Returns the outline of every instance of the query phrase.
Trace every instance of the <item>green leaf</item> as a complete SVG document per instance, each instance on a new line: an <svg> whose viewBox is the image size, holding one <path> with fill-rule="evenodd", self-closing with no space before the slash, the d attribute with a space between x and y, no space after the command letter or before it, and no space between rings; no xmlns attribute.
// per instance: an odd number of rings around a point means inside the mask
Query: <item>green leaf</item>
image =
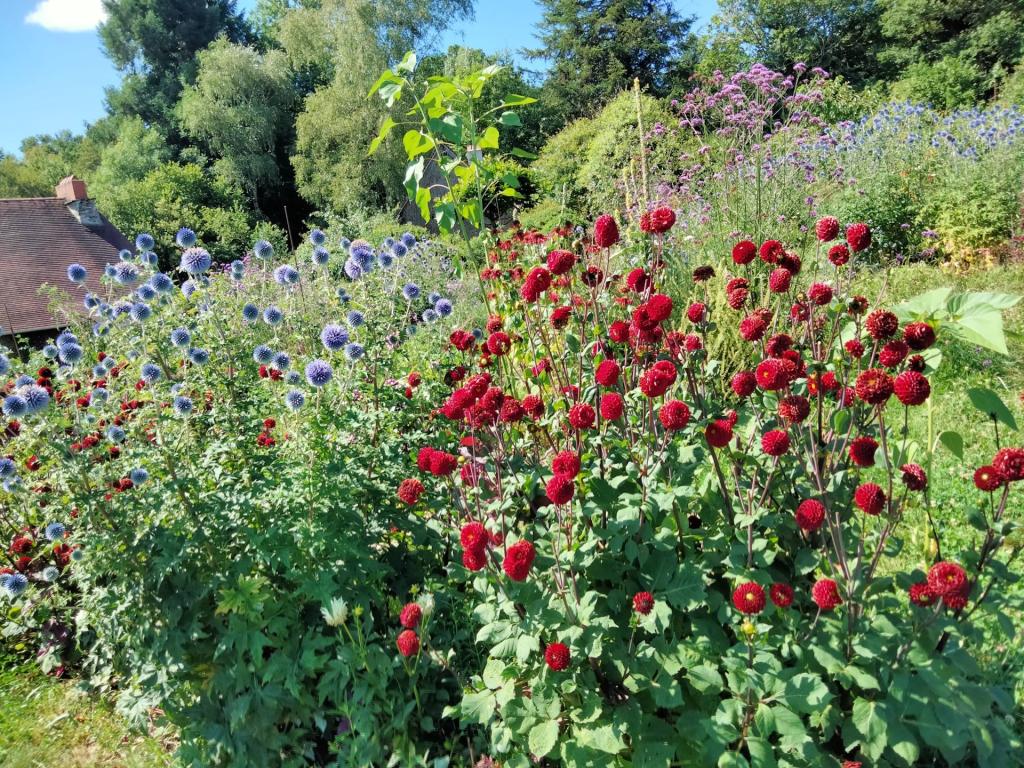
<svg viewBox="0 0 1024 768"><path fill-rule="evenodd" d="M378 149L380 145L396 125L395 121L389 116L384 120L378 133L371 143L368 151L368 155L373 155Z"/></svg>
<svg viewBox="0 0 1024 768"><path fill-rule="evenodd" d="M502 107L508 107L528 105L537 102L536 98L515 94L508 94L503 101Z"/></svg>
<svg viewBox="0 0 1024 768"><path fill-rule="evenodd" d="M586 728L576 727L575 736L577 742L580 746L587 747L611 754L616 754L624 750L626 745L617 731L611 724L592 728Z"/></svg>
<svg viewBox="0 0 1024 768"><path fill-rule="evenodd" d="M1017 427L1014 417L997 393L990 389L978 387L968 389L968 396L976 409L997 420L1012 429L1017 431Z"/></svg>
<svg viewBox="0 0 1024 768"><path fill-rule="evenodd" d="M884 705L879 702L859 698L854 701L851 722L854 730L859 737L861 750L871 761L877 761L882 755L885 750L887 739L886 735L887 727Z"/></svg>
<svg viewBox="0 0 1024 768"><path fill-rule="evenodd" d="M1003 328L1002 315L1000 311L995 309L987 311L980 311L953 321L946 322L943 327L962 339L969 342L1004 355L1008 354Z"/></svg>
<svg viewBox="0 0 1024 768"><path fill-rule="evenodd" d="M477 145L477 149L483 150L490 149L499 149L500 136L498 129L493 126L488 126L479 138Z"/></svg>
<svg viewBox="0 0 1024 768"><path fill-rule="evenodd" d="M462 722L486 725L494 715L497 705L495 695L491 692L486 690L481 692L472 692L464 694L460 706Z"/></svg>
<svg viewBox="0 0 1024 768"><path fill-rule="evenodd" d="M434 148L434 141L430 136L426 135L415 129L411 129L403 135L403 144L410 161Z"/></svg>
<svg viewBox="0 0 1024 768"><path fill-rule="evenodd" d="M515 112L507 111L502 113L498 119L498 123L505 126L518 127L522 125L521 120Z"/></svg>
<svg viewBox="0 0 1024 768"><path fill-rule="evenodd" d="M832 699L832 695L827 687L820 677L811 673L801 673L795 675L785 683L783 690L784 703L791 709L799 712L810 713L820 708Z"/></svg>
<svg viewBox="0 0 1024 768"><path fill-rule="evenodd" d="M515 157L531 160L537 159L538 156L535 154L517 147L513 147L511 154Z"/></svg>
<svg viewBox="0 0 1024 768"><path fill-rule="evenodd" d="M717 692L721 690L723 686L723 678L717 669L707 664L701 664L688 669L688 675L691 685L698 691L703 693L708 692Z"/></svg>
<svg viewBox="0 0 1024 768"><path fill-rule="evenodd" d="M538 757L544 757L554 748L557 742L559 733L559 723L554 720L547 720L536 725L530 729L528 736L528 746L531 753Z"/></svg>
<svg viewBox="0 0 1024 768"><path fill-rule="evenodd" d="M952 291L951 287L941 287L916 296L894 307L893 311L902 321L915 320L921 320L934 317L940 314L945 314L947 310L947 302Z"/></svg>
<svg viewBox="0 0 1024 768"><path fill-rule="evenodd" d="M401 78L389 69L384 71L368 92L367 97L371 96L382 88L385 84L399 85L403 82Z"/></svg>
<svg viewBox="0 0 1024 768"><path fill-rule="evenodd" d="M962 460L964 457L964 441L962 436L956 432L947 430L939 434L938 439L941 444L958 458Z"/></svg>
<svg viewBox="0 0 1024 768"><path fill-rule="evenodd" d="M396 71L403 71L411 73L415 70L417 63L417 56L415 51L408 51L405 55L400 63L396 67Z"/></svg>

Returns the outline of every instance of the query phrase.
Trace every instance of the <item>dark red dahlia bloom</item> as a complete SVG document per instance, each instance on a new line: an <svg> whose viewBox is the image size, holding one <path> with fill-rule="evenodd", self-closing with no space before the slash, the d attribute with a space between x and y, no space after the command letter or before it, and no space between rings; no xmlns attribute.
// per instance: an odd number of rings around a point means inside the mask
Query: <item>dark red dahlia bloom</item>
<svg viewBox="0 0 1024 768"><path fill-rule="evenodd" d="M595 374L595 378L598 384L605 387L613 387L618 381L620 373L620 367L614 360L608 359L601 362L597 367Z"/></svg>
<svg viewBox="0 0 1024 768"><path fill-rule="evenodd" d="M779 416L785 421L789 423L801 423L806 419L810 412L810 403L805 397L798 395L790 395L780 399L778 407Z"/></svg>
<svg viewBox="0 0 1024 768"><path fill-rule="evenodd" d="M759 250L759 256L764 263L774 264L778 262L785 252L781 241L769 239L763 242Z"/></svg>
<svg viewBox="0 0 1024 768"><path fill-rule="evenodd" d="M680 400L670 400L663 405L659 412L659 419L665 428L672 431L685 428L689 421L691 415L690 410L686 403Z"/></svg>
<svg viewBox="0 0 1024 768"><path fill-rule="evenodd" d="M667 206L660 206L651 211L649 217L649 231L656 234L662 234L670 230L676 221L676 215L673 209Z"/></svg>
<svg viewBox="0 0 1024 768"><path fill-rule="evenodd" d="M839 593L838 586L834 580L826 578L821 578L812 586L812 598L821 611L830 612L843 603Z"/></svg>
<svg viewBox="0 0 1024 768"><path fill-rule="evenodd" d="M572 306L559 306L553 310L549 320L552 327L557 330L565 328L571 318L572 310Z"/></svg>
<svg viewBox="0 0 1024 768"><path fill-rule="evenodd" d="M456 469L458 462L457 456L440 451L434 451L430 458L430 473L436 476L444 476L449 475Z"/></svg>
<svg viewBox="0 0 1024 768"><path fill-rule="evenodd" d="M643 591L635 594L633 598L633 607L636 612L643 615L648 615L653 608L655 603L653 595L649 592Z"/></svg>
<svg viewBox="0 0 1024 768"><path fill-rule="evenodd" d="M499 420L503 423L514 423L520 421L525 415L525 411L521 403L513 397L505 397L500 407L499 414Z"/></svg>
<svg viewBox="0 0 1024 768"><path fill-rule="evenodd" d="M646 272L641 268L637 267L628 273L626 280L627 287L632 291L636 293L641 293L645 292L651 283L650 279Z"/></svg>
<svg viewBox="0 0 1024 768"><path fill-rule="evenodd" d="M780 359L774 358L770 358L759 363L756 369L755 375L758 386L767 391L773 391L782 389L789 385L790 381L787 372L786 367Z"/></svg>
<svg viewBox="0 0 1024 768"><path fill-rule="evenodd" d="M807 532L813 532L819 529L822 525L824 521L826 512L824 505L819 501L814 499L808 499L801 502L798 506L795 512L795 520L798 526L803 530Z"/></svg>
<svg viewBox="0 0 1024 768"><path fill-rule="evenodd" d="M540 419L544 415L545 407L542 399L539 395L531 394L524 397L521 404L525 412L534 420Z"/></svg>
<svg viewBox="0 0 1024 768"><path fill-rule="evenodd" d="M731 381L731 388L738 397L745 398L752 394L757 386L757 379L754 373L750 371L740 371L734 375Z"/></svg>
<svg viewBox="0 0 1024 768"><path fill-rule="evenodd" d="M826 216L821 218L816 222L815 229L815 233L818 240L822 242L828 242L833 240L839 235L840 225L838 219L832 216Z"/></svg>
<svg viewBox="0 0 1024 768"><path fill-rule="evenodd" d="M707 281L716 275L713 267L709 265L703 265L695 268L693 271L693 280L698 283Z"/></svg>
<svg viewBox="0 0 1024 768"><path fill-rule="evenodd" d="M705 437L710 446L714 448L723 448L727 446L733 437L733 425L728 419L716 419L707 425L705 429Z"/></svg>
<svg viewBox="0 0 1024 768"><path fill-rule="evenodd" d="M858 486L854 493L854 501L855 505L868 515L874 516L878 515L883 511L886 501L886 497L882 488L874 483L865 483Z"/></svg>
<svg viewBox="0 0 1024 768"><path fill-rule="evenodd" d="M941 561L934 564L929 570L927 576L927 584L935 594L941 597L958 593L965 589L968 583L966 573L960 565L947 561Z"/></svg>
<svg viewBox="0 0 1024 768"><path fill-rule="evenodd" d="M688 320L695 324L701 324L707 319L707 306L701 302L694 302L689 305L686 312Z"/></svg>
<svg viewBox="0 0 1024 768"><path fill-rule="evenodd" d="M970 589L970 584L966 584L960 589L949 593L942 596L942 602L944 606L954 611L960 611L968 604Z"/></svg>
<svg viewBox="0 0 1024 768"><path fill-rule="evenodd" d="M460 532L460 542L463 548L468 551L483 551L486 546L488 538L486 530L482 523L476 522L471 522L464 525Z"/></svg>
<svg viewBox="0 0 1024 768"><path fill-rule="evenodd" d="M773 270L769 277L769 290L774 293L784 293L788 291L792 280L792 272L784 267L780 267Z"/></svg>
<svg viewBox="0 0 1024 768"><path fill-rule="evenodd" d="M491 334L488 338L486 344L488 351L492 354L498 356L506 354L509 350L511 346L511 340L507 333L502 331L498 331Z"/></svg>
<svg viewBox="0 0 1024 768"><path fill-rule="evenodd" d="M566 504L573 498L575 487L572 475L555 474L546 484L546 494L548 498L553 504L560 505Z"/></svg>
<svg viewBox="0 0 1024 768"><path fill-rule="evenodd" d="M622 415L624 406L622 397L617 393L608 393L602 396L600 403L600 410L602 418L608 421L614 421L619 419Z"/></svg>
<svg viewBox="0 0 1024 768"><path fill-rule="evenodd" d="M762 587L754 582L747 582L739 585L734 591L732 598L733 603L737 610L745 614L756 614L762 612L766 604L766 596Z"/></svg>
<svg viewBox="0 0 1024 768"><path fill-rule="evenodd" d="M767 327L763 318L758 314L753 314L743 318L739 325L739 331L741 336L745 341L752 342L756 342L762 339Z"/></svg>
<svg viewBox="0 0 1024 768"><path fill-rule="evenodd" d="M563 475L572 478L577 476L581 469L581 462L579 457L574 451L566 450L558 453L552 461L552 472L557 475Z"/></svg>
<svg viewBox="0 0 1024 768"><path fill-rule="evenodd" d="M619 241L619 232L617 224L614 218L608 214L603 214L596 219L594 226L594 241L597 246L601 248L609 248L614 245Z"/></svg>
<svg viewBox="0 0 1024 768"><path fill-rule="evenodd" d="M411 630L416 628L419 624L422 618L422 608L416 603L407 603L402 609L400 613L400 624L405 628Z"/></svg>
<svg viewBox="0 0 1024 768"><path fill-rule="evenodd" d="M732 258L734 262L739 265L746 265L753 261L757 255L757 247L752 241L746 240L737 242L733 247L732 252Z"/></svg>
<svg viewBox="0 0 1024 768"><path fill-rule="evenodd" d="M794 598L794 590L790 585L782 583L774 583L770 588L770 598L775 605L781 608L787 608L792 605Z"/></svg>
<svg viewBox="0 0 1024 768"><path fill-rule="evenodd" d="M639 385L642 392L647 396L652 398L664 395L675 382L677 377L676 367L669 361L661 359L648 369L641 375Z"/></svg>
<svg viewBox="0 0 1024 768"><path fill-rule="evenodd" d="M462 562L464 567L468 570L476 572L484 568L486 564L486 550L482 548L481 549L471 550L467 549L462 552Z"/></svg>
<svg viewBox="0 0 1024 768"><path fill-rule="evenodd" d="M570 251L564 250L554 250L549 253L547 259L547 265L550 272L556 275L562 275L568 273L576 263L576 255Z"/></svg>
<svg viewBox="0 0 1024 768"><path fill-rule="evenodd" d="M832 264L837 267L843 266L849 262L850 258L850 252L846 245L842 244L838 244L833 246L828 250L827 257Z"/></svg>
<svg viewBox="0 0 1024 768"><path fill-rule="evenodd" d="M925 322L913 322L904 327L904 340L914 351L922 351L930 347L936 341L936 335L932 326Z"/></svg>
<svg viewBox="0 0 1024 768"><path fill-rule="evenodd" d="M802 262L800 258L797 254L790 252L783 252L779 258L778 265L788 270L794 276L798 275L802 269Z"/></svg>
<svg viewBox="0 0 1024 768"><path fill-rule="evenodd" d="M909 370L898 375L893 382L894 391L897 397L904 405L915 406L923 404L930 395L930 385L928 379L917 371Z"/></svg>
<svg viewBox="0 0 1024 768"><path fill-rule="evenodd" d="M910 586L908 593L910 601L915 605L921 607L928 607L934 604L939 597L932 591L927 582L919 582Z"/></svg>
<svg viewBox="0 0 1024 768"><path fill-rule="evenodd" d="M397 493L399 499L408 505L412 505L416 504L424 490L424 486L418 479L412 478L407 478L400 483Z"/></svg>
<svg viewBox="0 0 1024 768"><path fill-rule="evenodd" d="M774 335L767 340L765 347L765 351L769 357L781 357L792 348L793 342L792 338L788 334L782 333Z"/></svg>
<svg viewBox="0 0 1024 768"><path fill-rule="evenodd" d="M572 427L577 430L586 430L591 428L594 424L596 415L592 406L586 403L578 403L569 410L568 418Z"/></svg>
<svg viewBox="0 0 1024 768"><path fill-rule="evenodd" d="M625 322L620 320L612 323L609 327L609 337L613 342L620 343L626 342L628 340L629 332L629 325Z"/></svg>
<svg viewBox="0 0 1024 768"><path fill-rule="evenodd" d="M1003 478L1008 482L1024 480L1024 448L1003 448L997 452L992 461L992 465L1000 475Z"/></svg>
<svg viewBox="0 0 1024 768"><path fill-rule="evenodd" d="M893 393L894 386L893 381L889 374L883 370L875 368L863 371L858 376L855 383L855 390L858 398L867 403L874 405L884 404Z"/></svg>
<svg viewBox="0 0 1024 768"><path fill-rule="evenodd" d="M789 450L790 444L790 440L789 436L785 431L779 430L771 430L763 435L761 442L763 452L770 456L777 457L783 455Z"/></svg>
<svg viewBox="0 0 1024 768"><path fill-rule="evenodd" d="M881 365L887 368L896 368L903 362L909 353L910 348L908 344L901 340L893 340L886 343L879 352L879 361Z"/></svg>
<svg viewBox="0 0 1024 768"><path fill-rule="evenodd" d="M920 465L912 463L908 463L901 466L902 477L902 481L909 490L914 491L923 491L928 485L927 475L924 470Z"/></svg>
<svg viewBox="0 0 1024 768"><path fill-rule="evenodd" d="M534 561L536 554L534 546L528 541L522 540L508 547L502 565L504 571L513 581L524 581L527 577Z"/></svg>
<svg viewBox="0 0 1024 768"><path fill-rule="evenodd" d="M976 487L980 490L987 492L992 492L1002 486L1005 480L1000 473L994 466L987 465L977 469L974 473L973 480Z"/></svg>
<svg viewBox="0 0 1024 768"><path fill-rule="evenodd" d="M851 441L848 450L849 455L852 461L856 466L863 467L870 467L875 465L875 455L878 448L878 442L871 437L861 436Z"/></svg>
<svg viewBox="0 0 1024 768"><path fill-rule="evenodd" d="M657 324L662 322L670 317L673 309L673 302L671 298L663 294L653 294L646 304L648 313Z"/></svg>
<svg viewBox="0 0 1024 768"><path fill-rule="evenodd" d="M396 642L398 649L402 656L408 658L416 655L420 649L420 642L416 633L410 629L406 629L398 635Z"/></svg>
<svg viewBox="0 0 1024 768"><path fill-rule="evenodd" d="M852 251L856 253L867 249L871 244L871 232L867 225L863 223L855 223L848 226L846 234L846 239Z"/></svg>
<svg viewBox="0 0 1024 768"><path fill-rule="evenodd" d="M823 283L814 283L808 288L807 295L809 300L814 304L820 306L827 305L833 299L833 291L830 285Z"/></svg>
<svg viewBox="0 0 1024 768"><path fill-rule="evenodd" d="M897 331L899 327L899 322L896 315L886 310L879 309L870 313L865 321L865 326L870 336L876 340L883 340L892 337Z"/></svg>
<svg viewBox="0 0 1024 768"><path fill-rule="evenodd" d="M568 668L570 661L570 652L568 647L564 643L556 642L548 645L545 649L545 661L548 667L553 671L562 671Z"/></svg>
<svg viewBox="0 0 1024 768"><path fill-rule="evenodd" d="M737 288L727 293L727 302L730 308L734 310L740 310L745 304L749 295L747 288Z"/></svg>

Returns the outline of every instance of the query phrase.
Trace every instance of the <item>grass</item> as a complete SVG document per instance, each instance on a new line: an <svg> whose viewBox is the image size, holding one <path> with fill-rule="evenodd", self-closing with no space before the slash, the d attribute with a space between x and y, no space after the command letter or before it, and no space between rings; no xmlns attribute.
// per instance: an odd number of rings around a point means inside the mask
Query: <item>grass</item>
<svg viewBox="0 0 1024 768"><path fill-rule="evenodd" d="M78 690L72 682L59 681L34 671L30 665L23 665L18 670L6 669L0 671L0 764L6 768L161 768L175 765L170 753L173 746L152 736L133 733L106 701Z"/></svg>

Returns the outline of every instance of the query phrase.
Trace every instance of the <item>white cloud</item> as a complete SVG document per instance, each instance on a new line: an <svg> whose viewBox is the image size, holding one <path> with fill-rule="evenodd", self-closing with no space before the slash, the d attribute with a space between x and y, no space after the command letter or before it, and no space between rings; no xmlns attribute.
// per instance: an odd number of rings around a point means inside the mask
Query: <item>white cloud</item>
<svg viewBox="0 0 1024 768"><path fill-rule="evenodd" d="M35 24L51 31L62 32L84 32L93 30L108 17L101 0L41 0L25 19L27 24Z"/></svg>

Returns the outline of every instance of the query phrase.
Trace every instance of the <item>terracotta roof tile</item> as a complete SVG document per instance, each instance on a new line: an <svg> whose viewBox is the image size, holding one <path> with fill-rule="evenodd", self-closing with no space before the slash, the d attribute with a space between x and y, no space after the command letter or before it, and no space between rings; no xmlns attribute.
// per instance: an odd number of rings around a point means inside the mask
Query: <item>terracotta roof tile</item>
<svg viewBox="0 0 1024 768"><path fill-rule="evenodd" d="M102 227L90 228L80 223L68 209L64 200L59 198L0 199L0 324L6 332L24 333L54 328L62 325L47 312L48 299L38 291L45 283L68 291L73 298L68 307L68 311L84 311L81 305L82 291L69 284L66 272L67 266L76 261L88 270L87 289L102 295L100 280L106 264L116 261L118 252L123 248L130 248L132 243L104 218Z"/></svg>

